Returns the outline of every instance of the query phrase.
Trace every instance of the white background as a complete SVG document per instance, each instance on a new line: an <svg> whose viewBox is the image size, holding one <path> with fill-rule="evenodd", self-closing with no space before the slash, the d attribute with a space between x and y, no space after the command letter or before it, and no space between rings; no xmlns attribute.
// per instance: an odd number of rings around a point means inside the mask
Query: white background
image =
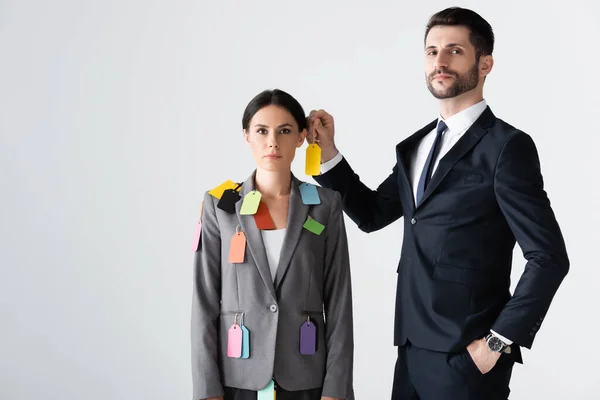
<svg viewBox="0 0 600 400"><path fill-rule="evenodd" d="M255 166L241 133L241 114L248 101L262 89L278 87L293 94L306 109L323 108L335 115L338 146L364 181L373 188L388 175L395 161L394 145L436 117L437 104L425 87L423 64L423 31L430 14L454 4L435 0L424 2L374 1L301 2L145 0L55 1L0 0L0 398L8 400L43 399L78 400L191 399L189 331L192 263L191 243L202 194L226 179L244 181ZM598 69L599 7L596 1L573 0L566 2L539 1L463 2L457 5L472 7L491 23L497 35L494 69L486 84L485 96L496 115L530 134L538 145L546 187L565 236L572 268L559 291L531 351L524 351L525 364L514 367L511 399L598 399L600 388L597 377L597 340L600 291L597 257L600 219L598 185ZM401 221L372 235L363 234L348 218L356 317L355 387L358 400L389 399L395 355L392 339L396 270L402 234ZM303 174L305 147L301 148L293 168L299 178L314 182ZM513 287L524 267L524 258L516 248Z"/></svg>

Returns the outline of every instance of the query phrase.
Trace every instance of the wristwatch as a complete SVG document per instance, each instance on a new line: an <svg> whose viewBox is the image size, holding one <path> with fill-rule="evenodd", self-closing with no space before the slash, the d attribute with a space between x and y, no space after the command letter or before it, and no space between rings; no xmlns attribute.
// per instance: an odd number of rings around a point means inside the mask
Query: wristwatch
<svg viewBox="0 0 600 400"><path fill-rule="evenodd" d="M511 350L510 346L505 343L499 338L492 333L489 333L485 338L486 341L490 350L496 352L501 353L505 353L510 354Z"/></svg>

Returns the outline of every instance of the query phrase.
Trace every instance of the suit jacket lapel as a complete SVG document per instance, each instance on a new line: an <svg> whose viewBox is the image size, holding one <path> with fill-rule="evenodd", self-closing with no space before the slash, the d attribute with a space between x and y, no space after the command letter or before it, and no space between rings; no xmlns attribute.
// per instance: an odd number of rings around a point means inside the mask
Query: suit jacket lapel
<svg viewBox="0 0 600 400"><path fill-rule="evenodd" d="M441 158L437 167L424 193L420 204L423 204L431 194L437 187L452 168L468 151L472 149L487 132L489 127L493 124L495 117L488 106L481 115L449 151L445 156Z"/></svg>
<svg viewBox="0 0 600 400"><path fill-rule="evenodd" d="M291 189L288 210L287 226L274 283L275 288L278 289L282 282L289 267L292 256L296 248L306 220L308 215L309 207L303 203L299 189L300 181L292 175Z"/></svg>
<svg viewBox="0 0 600 400"><path fill-rule="evenodd" d="M269 265L264 243L261 232L258 228L252 215L240 215L240 210L244 196L255 189L254 179L255 171L243 184L240 193L242 199L236 202L236 211L241 229L246 234L247 246L254 260L259 273L273 299L277 299L274 288L273 281Z"/></svg>
<svg viewBox="0 0 600 400"><path fill-rule="evenodd" d="M403 189L406 200L410 201L413 211L416 206L413 193L413 189L409 173L412 152L416 150L419 143L423 137L434 129L437 123L437 119L436 119L421 129L398 144L396 147L398 170L400 183Z"/></svg>

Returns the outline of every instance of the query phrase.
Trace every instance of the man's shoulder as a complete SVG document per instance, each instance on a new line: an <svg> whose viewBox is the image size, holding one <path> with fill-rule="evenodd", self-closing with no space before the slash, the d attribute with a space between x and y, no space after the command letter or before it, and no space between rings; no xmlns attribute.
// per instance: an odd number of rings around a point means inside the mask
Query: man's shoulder
<svg viewBox="0 0 600 400"><path fill-rule="evenodd" d="M501 118L496 117L492 125L489 130L488 134L499 146L504 147L507 142L516 137L526 137L532 140L531 136L521 129L508 122Z"/></svg>

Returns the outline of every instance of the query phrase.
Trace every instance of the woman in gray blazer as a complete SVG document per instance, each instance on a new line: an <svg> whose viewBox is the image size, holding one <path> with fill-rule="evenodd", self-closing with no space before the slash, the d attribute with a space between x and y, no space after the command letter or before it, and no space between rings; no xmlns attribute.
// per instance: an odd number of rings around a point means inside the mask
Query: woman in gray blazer
<svg viewBox="0 0 600 400"><path fill-rule="evenodd" d="M300 104L290 95L280 90L261 92L248 104L242 118L244 138L256 161L255 169L245 182L238 184L228 181L205 193L194 247L195 257L191 334L193 389L193 399L258 400L286 400L353 399L353 325L351 281L347 240L340 195L336 192L298 180L290 170L297 150L303 145L307 131L305 114Z"/></svg>

